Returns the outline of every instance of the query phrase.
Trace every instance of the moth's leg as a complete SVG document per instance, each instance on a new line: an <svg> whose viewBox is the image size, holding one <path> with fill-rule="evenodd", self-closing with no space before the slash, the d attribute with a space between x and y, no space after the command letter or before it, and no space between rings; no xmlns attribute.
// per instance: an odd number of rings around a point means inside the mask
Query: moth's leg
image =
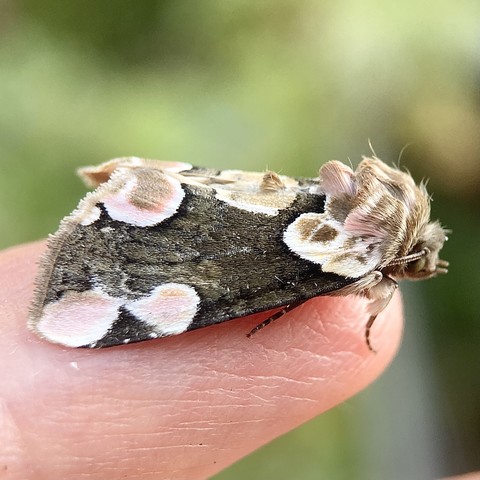
<svg viewBox="0 0 480 480"><path fill-rule="evenodd" d="M269 317L265 320L252 329L247 335L248 338L274 321L280 318L287 313L293 310L301 305L307 301L305 300L293 303L286 306L281 310L273 315Z"/></svg>
<svg viewBox="0 0 480 480"><path fill-rule="evenodd" d="M398 286L396 281L378 271L373 271L355 282L341 289L329 293L329 295L342 296L353 294L359 294L371 300L368 306L368 312L370 316L365 328L365 341L370 351L375 352L370 342L370 331L375 320L378 315L388 304Z"/></svg>
<svg viewBox="0 0 480 480"><path fill-rule="evenodd" d="M344 296L352 294L359 294L371 300L368 306L368 312L370 316L365 328L365 341L370 351L375 352L370 341L370 332L373 324L377 316L388 304L398 286L396 281L378 271L374 271L351 284L341 289L328 293L331 296ZM255 327L247 334L248 338L266 326L306 302L306 300L290 304Z"/></svg>
<svg viewBox="0 0 480 480"><path fill-rule="evenodd" d="M388 276L384 276L380 282L366 290L365 289L364 295L371 300L368 306L368 310L370 316L365 328L365 340L370 351L375 352L370 342L370 333L372 326L378 315L380 313L386 308L398 286L397 282Z"/></svg>
<svg viewBox="0 0 480 480"><path fill-rule="evenodd" d="M381 282L384 277L382 273L378 271L374 271L360 278L353 283L348 285L344 287L330 292L325 295L334 296L347 296L353 294L359 294L363 295L365 292Z"/></svg>
<svg viewBox="0 0 480 480"><path fill-rule="evenodd" d="M370 316L368 321L365 327L365 339L367 346L369 350L375 353L377 352L372 346L370 340L370 336L371 328L373 324L376 319L378 314Z"/></svg>

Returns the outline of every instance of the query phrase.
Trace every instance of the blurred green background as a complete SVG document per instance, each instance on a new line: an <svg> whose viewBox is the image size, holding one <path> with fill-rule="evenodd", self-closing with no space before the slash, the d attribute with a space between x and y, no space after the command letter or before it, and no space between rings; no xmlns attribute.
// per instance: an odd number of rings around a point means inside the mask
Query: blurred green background
<svg viewBox="0 0 480 480"><path fill-rule="evenodd" d="M333 158L357 164L362 154L369 154L368 138L380 158L395 163L405 145L401 161L417 178L430 177L429 191L434 192L433 216L454 231L442 255L452 263L449 275L426 282L401 286L406 298L407 320L405 340L395 363L377 383L340 407L277 440L215 477L219 480L247 479L427 479L480 468L480 201L480 3L476 0L424 2L405 1L224 0L67 1L57 0L0 0L0 248L39 238L55 231L60 218L72 210L85 190L74 174L75 167L127 155L184 161L200 165L261 170L268 168L288 175L315 176L321 163Z"/></svg>

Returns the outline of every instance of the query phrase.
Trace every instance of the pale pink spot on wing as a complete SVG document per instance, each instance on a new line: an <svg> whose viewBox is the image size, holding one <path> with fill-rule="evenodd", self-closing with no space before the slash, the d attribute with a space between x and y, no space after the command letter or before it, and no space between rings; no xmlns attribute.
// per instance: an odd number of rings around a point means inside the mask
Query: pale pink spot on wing
<svg viewBox="0 0 480 480"><path fill-rule="evenodd" d="M200 299L194 288L184 284L168 283L159 286L154 289L150 295L139 300L127 302L125 306L135 317L153 327L160 336L167 335L174 335L186 331L194 317L198 309Z"/></svg>
<svg viewBox="0 0 480 480"><path fill-rule="evenodd" d="M184 197L185 193L180 182L176 179L157 170L147 169L132 170L124 173L126 180L121 187L105 195L102 201L109 215L112 219L142 227L152 226L162 222L176 213Z"/></svg>
<svg viewBox="0 0 480 480"><path fill-rule="evenodd" d="M71 347L77 347L94 343L104 337L118 316L118 309L124 302L98 290L89 290L84 292L67 292L60 300L48 304L44 307L42 315L36 325L36 329L40 335L50 341Z"/></svg>

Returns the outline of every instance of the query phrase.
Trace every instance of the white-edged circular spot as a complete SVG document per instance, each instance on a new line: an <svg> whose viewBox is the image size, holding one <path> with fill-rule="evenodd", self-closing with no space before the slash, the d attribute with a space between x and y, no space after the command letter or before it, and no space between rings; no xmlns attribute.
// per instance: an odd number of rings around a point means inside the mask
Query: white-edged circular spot
<svg viewBox="0 0 480 480"><path fill-rule="evenodd" d="M60 300L48 304L44 307L42 315L36 324L35 328L40 335L50 341L71 347L79 347L94 343L102 339L116 320L118 315L118 310L124 301L111 296L99 290L89 290L84 292L67 292Z"/></svg>
<svg viewBox="0 0 480 480"><path fill-rule="evenodd" d="M312 234L325 218L325 214L311 213L305 213L296 218L286 229L283 236L284 241L291 251L303 258L312 262L321 264L324 259L326 251L326 246L312 243L310 239Z"/></svg>
<svg viewBox="0 0 480 480"><path fill-rule="evenodd" d="M301 215L285 229L283 240L290 250L302 258L322 266L322 270L351 278L359 277L373 270L379 262L378 251L368 251L369 244L360 237L351 236L345 230L340 223L331 218L327 213L314 213L310 212Z"/></svg>
<svg viewBox="0 0 480 480"><path fill-rule="evenodd" d="M113 189L101 199L109 215L112 219L142 227L152 226L162 222L176 213L184 197L185 193L180 182L176 179L157 170L149 169L137 169L119 173L119 177L116 181L122 180L121 175L125 182L117 189Z"/></svg>
<svg viewBox="0 0 480 480"><path fill-rule="evenodd" d="M125 306L135 317L153 327L155 332L160 336L173 335L181 333L187 330L197 311L200 303L200 299L194 288L184 284L170 283L166 283L155 288L150 295L138 300L127 302Z"/></svg>

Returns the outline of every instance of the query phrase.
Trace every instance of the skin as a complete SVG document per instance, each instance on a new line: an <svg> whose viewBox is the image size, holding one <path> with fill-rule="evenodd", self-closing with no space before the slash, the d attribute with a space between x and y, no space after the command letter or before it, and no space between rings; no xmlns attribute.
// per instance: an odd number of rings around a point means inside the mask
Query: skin
<svg viewBox="0 0 480 480"><path fill-rule="evenodd" d="M365 301L356 297L318 297L247 339L245 334L272 313L264 313L172 337L114 348L97 350L63 348L41 340L27 329L26 322L37 262L45 247L44 242L12 248L0 254L0 313L0 477L11 479L74 479L84 475L91 479L200 479L207 478L273 439L342 402L367 386L380 375L393 358L399 346L402 328L401 299L397 293L373 327L371 341L377 353L370 352L365 343Z"/></svg>

